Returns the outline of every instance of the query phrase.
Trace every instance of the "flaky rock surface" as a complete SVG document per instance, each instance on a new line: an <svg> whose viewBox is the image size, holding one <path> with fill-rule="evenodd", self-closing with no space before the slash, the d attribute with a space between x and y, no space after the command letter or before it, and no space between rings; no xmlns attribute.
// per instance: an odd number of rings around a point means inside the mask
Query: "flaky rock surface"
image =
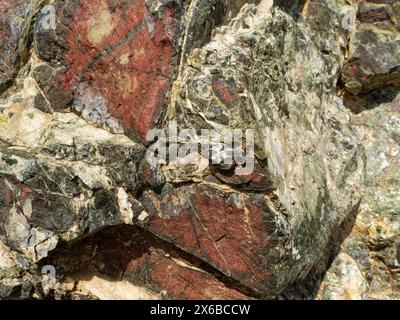
<svg viewBox="0 0 400 320"><path fill-rule="evenodd" d="M400 236L399 151L400 137L400 7L396 1L323 0L319 1L225 0L68 0L3 0L0 9L0 298L111 299L366 299L399 298ZM238 165L169 163L151 167L145 154L155 143L146 139L153 128L167 130L172 120L180 129L212 129L222 134L231 129L254 129L255 170L243 176ZM42 266L55 266L57 282L50 291L43 283Z"/></svg>

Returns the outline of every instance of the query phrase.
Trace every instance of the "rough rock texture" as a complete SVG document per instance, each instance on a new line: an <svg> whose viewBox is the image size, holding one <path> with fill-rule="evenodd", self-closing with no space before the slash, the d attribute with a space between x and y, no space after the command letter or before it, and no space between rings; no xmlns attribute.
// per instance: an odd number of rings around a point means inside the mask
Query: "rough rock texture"
<svg viewBox="0 0 400 320"><path fill-rule="evenodd" d="M398 25L397 21L400 17L399 15L394 13L394 9L391 1L386 1L388 4L372 4L368 2L361 2L358 7L358 23L357 28L351 36L348 55L346 64L343 69L342 78L346 88L351 93L356 95L386 86L393 85L398 87L400 84L400 76L399 43Z"/></svg>
<svg viewBox="0 0 400 320"><path fill-rule="evenodd" d="M393 102L382 104L377 108L365 111L354 117L355 124L358 128L357 133L366 149L367 161L367 169L364 196L360 206L360 211L354 223L353 231L343 244L339 253L325 277L320 294L322 298L349 298L400 299L400 279L399 275L400 267L400 223L399 219L400 205L400 188L399 184L400 164L399 159L400 95ZM338 287L336 283L352 273L347 268L353 269L360 281L348 281ZM354 291L346 292L351 285Z"/></svg>
<svg viewBox="0 0 400 320"><path fill-rule="evenodd" d="M365 177L363 185L363 195L357 215L349 216L337 233L333 235L330 248L305 280L300 281L288 289L282 297L296 299L400 299L399 275L399 248L400 232L399 215L400 211L399 176L400 169L399 130L400 120L399 116L400 98L398 87L399 53L399 4L395 1L380 1L376 3L362 1L353 9L357 14L357 20L352 29L352 34L350 38L348 59L343 69L342 77L345 91L341 93L345 104L355 113L351 115L351 121L357 138L365 150L366 160Z"/></svg>
<svg viewBox="0 0 400 320"><path fill-rule="evenodd" d="M35 11L32 7L33 1L26 0L10 1L3 1L0 5L0 57L0 92L4 91L12 82L16 74L21 63L25 59L27 40L30 37L29 32L29 28L31 21L30 13Z"/></svg>
<svg viewBox="0 0 400 320"><path fill-rule="evenodd" d="M34 1L3 1L0 5L0 250L0 297L74 299L235 299L310 298L335 299L399 297L399 171L400 41L399 30L400 8L396 1L373 2L334 0L306 1L144 0ZM152 128L168 129L171 121L176 121L179 129L212 129L223 135L229 129L254 129L255 169L245 174L239 164L169 163L151 167L145 155L157 142L145 139ZM42 285L41 267L54 265L58 280L52 291ZM50 3L56 16L53 27L48 27L49 12L41 9Z"/></svg>

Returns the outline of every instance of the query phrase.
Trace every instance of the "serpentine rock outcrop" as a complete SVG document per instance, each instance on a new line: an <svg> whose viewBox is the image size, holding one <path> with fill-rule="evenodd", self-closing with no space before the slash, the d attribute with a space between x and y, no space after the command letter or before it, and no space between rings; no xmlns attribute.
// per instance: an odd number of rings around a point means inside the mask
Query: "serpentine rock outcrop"
<svg viewBox="0 0 400 320"><path fill-rule="evenodd" d="M104 0L84 1L4 0L0 6L0 250L0 297L75 299L161 299L240 299L294 297L287 289L313 275L329 251L333 265L325 264L326 277L320 289L322 298L342 298L328 289L334 276L346 287L345 265L369 262L363 255L342 252L334 259L341 243L332 244L337 234L350 218L357 214L364 227L356 228L343 245L353 248L360 237L367 237L374 245L362 252L379 251L386 266L397 266L393 256L398 238L398 202L395 183L398 165L398 104L394 98L398 90L399 54L398 6L394 1L378 4L357 1L327 0L317 1L227 0ZM204 153L196 163L165 161L153 166L147 155L158 142L149 138L155 130L170 130L175 123L177 132L211 130L223 136L228 132L254 130L254 170L246 172L239 162L227 164ZM54 266L57 279L50 291L43 283L42 266ZM374 286L364 276L374 268L354 266L362 287ZM381 221L385 226L372 235L371 221ZM371 111L371 102L380 104Z"/></svg>

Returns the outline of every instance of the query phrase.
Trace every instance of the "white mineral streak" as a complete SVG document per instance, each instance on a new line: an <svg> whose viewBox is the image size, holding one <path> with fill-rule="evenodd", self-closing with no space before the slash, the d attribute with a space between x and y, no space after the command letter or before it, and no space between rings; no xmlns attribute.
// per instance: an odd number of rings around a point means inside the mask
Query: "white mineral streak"
<svg viewBox="0 0 400 320"><path fill-rule="evenodd" d="M132 205L129 200L128 194L126 192L124 188L118 188L118 193L117 193L119 209L120 209L120 214L122 219L125 224L132 224L133 222L133 216Z"/></svg>

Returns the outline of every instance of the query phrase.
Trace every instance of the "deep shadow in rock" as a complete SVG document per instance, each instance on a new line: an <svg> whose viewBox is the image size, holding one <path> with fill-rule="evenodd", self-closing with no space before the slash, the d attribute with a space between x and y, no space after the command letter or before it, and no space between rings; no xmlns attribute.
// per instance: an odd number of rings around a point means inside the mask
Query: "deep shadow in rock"
<svg viewBox="0 0 400 320"><path fill-rule="evenodd" d="M279 7L284 11L291 15L294 20L296 21L298 20L306 2L306 0L274 0L274 5L275 5Z"/></svg>
<svg viewBox="0 0 400 320"><path fill-rule="evenodd" d="M357 114L367 110L373 109L378 107L384 103L390 103L398 96L400 92L400 88L390 86L388 87L380 88L364 94L358 95L353 95L346 91L343 96L343 104L353 112Z"/></svg>

